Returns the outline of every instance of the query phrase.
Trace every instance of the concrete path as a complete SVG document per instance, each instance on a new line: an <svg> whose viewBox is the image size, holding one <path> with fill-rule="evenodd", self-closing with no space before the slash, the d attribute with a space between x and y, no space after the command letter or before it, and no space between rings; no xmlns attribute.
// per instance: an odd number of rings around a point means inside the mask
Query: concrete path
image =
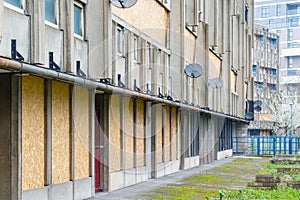
<svg viewBox="0 0 300 200"><path fill-rule="evenodd" d="M181 171L162 177L155 179L151 179L145 182L144 182L131 186L118 190L111 192L101 193L97 193L95 198L91 198L88 200L117 200L134 199L138 199L138 196L147 192L161 187L165 185L174 183L178 182L183 179L194 175L198 175L201 172L203 172L211 169L218 166L225 164L234 160L236 158L228 158L217 161L215 161L209 164L207 164L190 169Z"/></svg>

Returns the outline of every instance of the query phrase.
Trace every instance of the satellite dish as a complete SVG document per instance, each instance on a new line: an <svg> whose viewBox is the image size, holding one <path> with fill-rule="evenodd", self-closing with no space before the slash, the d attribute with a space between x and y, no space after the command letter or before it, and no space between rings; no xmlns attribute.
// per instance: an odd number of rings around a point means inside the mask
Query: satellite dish
<svg viewBox="0 0 300 200"><path fill-rule="evenodd" d="M222 79L220 78L212 78L208 80L209 87L210 86L214 88L219 88L223 87L224 83Z"/></svg>
<svg viewBox="0 0 300 200"><path fill-rule="evenodd" d="M194 64L190 64L185 67L184 71L187 76L192 78L196 78L200 77L203 73L203 67L200 65L196 63L192 63Z"/></svg>
<svg viewBox="0 0 300 200"><path fill-rule="evenodd" d="M253 103L258 106L262 106L262 101L261 100L257 100Z"/></svg>
<svg viewBox="0 0 300 200"><path fill-rule="evenodd" d="M254 108L255 111L260 112L261 112L262 108L262 107L258 105L257 104Z"/></svg>
<svg viewBox="0 0 300 200"><path fill-rule="evenodd" d="M137 0L110 0L111 3L115 6L119 8L129 8L136 4L137 2Z"/></svg>
<svg viewBox="0 0 300 200"><path fill-rule="evenodd" d="M245 114L245 119L248 120L253 120L254 118L254 113L250 112L249 112Z"/></svg>

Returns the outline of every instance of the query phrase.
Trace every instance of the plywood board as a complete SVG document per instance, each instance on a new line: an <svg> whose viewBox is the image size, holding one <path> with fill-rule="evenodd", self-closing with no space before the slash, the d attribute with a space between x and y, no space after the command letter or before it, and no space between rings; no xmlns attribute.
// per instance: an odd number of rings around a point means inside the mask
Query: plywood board
<svg viewBox="0 0 300 200"><path fill-rule="evenodd" d="M171 150L172 154L171 156L172 158L170 159L174 160L177 160L177 153L178 149L177 144L177 111L175 107L172 107L171 122L171 142L172 152Z"/></svg>
<svg viewBox="0 0 300 200"><path fill-rule="evenodd" d="M22 77L22 190L27 190L42 187L44 186L44 136L45 132L44 121L44 79L31 76Z"/></svg>
<svg viewBox="0 0 300 200"><path fill-rule="evenodd" d="M168 25L168 14L167 10L165 10L163 6L158 3L157 0L140 0L142 1L137 1L136 5L130 8L124 9L117 8L112 5L112 13L117 16L144 33L148 35L155 40L163 45L165 45L167 33ZM152 12L146 12L144 11L151 11Z"/></svg>
<svg viewBox="0 0 300 200"><path fill-rule="evenodd" d="M145 130L144 128L145 124L144 102L141 100L137 99L136 102L136 140L137 148L136 157L137 161L136 165L139 166L144 166L145 164Z"/></svg>
<svg viewBox="0 0 300 200"><path fill-rule="evenodd" d="M70 85L54 81L52 83L52 183L55 184L66 182L70 180L70 119L69 114L70 110L69 91L69 86Z"/></svg>
<svg viewBox="0 0 300 200"><path fill-rule="evenodd" d="M134 132L133 128L134 128L133 108L133 100L132 98L124 97L124 122L124 150L125 156L124 154L125 164L125 169L130 169L134 167Z"/></svg>
<svg viewBox="0 0 300 200"><path fill-rule="evenodd" d="M154 121L155 119L156 124L156 128L155 132L156 138L156 159L157 163L161 163L162 161L162 129L162 106L160 105L156 105L156 115Z"/></svg>
<svg viewBox="0 0 300 200"><path fill-rule="evenodd" d="M120 171L121 169L121 146L120 139L121 141L120 128L121 127L120 120L120 96L118 95L112 95L110 99L110 107L109 105L110 110L109 117L110 117L109 124L109 152L109 159L110 157L109 167L111 172Z"/></svg>
<svg viewBox="0 0 300 200"><path fill-rule="evenodd" d="M164 106L164 123L163 122L164 128L164 148L165 160L163 161L170 161L170 150L171 146L170 139L170 107L168 106Z"/></svg>
<svg viewBox="0 0 300 200"><path fill-rule="evenodd" d="M89 139L89 98L88 89L79 86L75 86L74 89L74 137L75 135L74 142L75 148L74 152L75 156L74 165L75 165L74 176L75 180L84 178L89 177L89 171L90 167L89 162L89 144L90 146Z"/></svg>

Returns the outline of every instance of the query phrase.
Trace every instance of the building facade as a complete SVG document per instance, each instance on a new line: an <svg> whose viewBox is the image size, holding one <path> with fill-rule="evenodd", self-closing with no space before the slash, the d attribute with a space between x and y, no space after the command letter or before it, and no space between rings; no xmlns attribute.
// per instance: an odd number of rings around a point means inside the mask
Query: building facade
<svg viewBox="0 0 300 200"><path fill-rule="evenodd" d="M255 24L254 29L254 37L253 64L252 69L254 85L254 121L251 121L249 127L250 135L272 135L272 131L274 122L271 114L270 110L267 105L270 103L271 98L278 94L279 88L279 36L273 32L266 26Z"/></svg>
<svg viewBox="0 0 300 200"><path fill-rule="evenodd" d="M253 25L253 1L232 0L228 1L218 0L172 1L150 0L141 0L129 8L116 8L110 1L96 0L61 1L49 0L0 0L0 72L1 104L0 135L1 139L0 166L0 191L3 199L84 199L94 196L97 192L114 190L219 159L232 154L232 137L241 134L247 134L247 121L244 117L253 99L251 76L251 56ZM195 63L202 65L201 76L197 78L188 77L185 72L186 66Z"/></svg>
<svg viewBox="0 0 300 200"><path fill-rule="evenodd" d="M300 47L300 33L300 1L290 0L266 1L267 0L255 0L255 22L264 25L277 32L280 37L280 46L279 44L280 52L280 89L283 93L283 94L287 99L287 103L291 103L291 98L298 101L299 95L300 79L299 81Z"/></svg>

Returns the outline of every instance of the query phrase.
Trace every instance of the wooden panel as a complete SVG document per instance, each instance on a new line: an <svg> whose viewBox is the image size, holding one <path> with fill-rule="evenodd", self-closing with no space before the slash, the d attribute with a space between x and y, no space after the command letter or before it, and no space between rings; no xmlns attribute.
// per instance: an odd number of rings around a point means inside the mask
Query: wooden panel
<svg viewBox="0 0 300 200"><path fill-rule="evenodd" d="M163 162L162 161L162 107L161 105L157 105L156 108L156 114L155 118L156 124L156 133L155 131L156 137L156 159L157 163Z"/></svg>
<svg viewBox="0 0 300 200"><path fill-rule="evenodd" d="M74 140L75 148L74 154L75 158L74 162L75 168L74 176L75 180L84 178L89 177L89 121L89 100L88 91L86 88L74 86L74 132L75 136Z"/></svg>
<svg viewBox="0 0 300 200"><path fill-rule="evenodd" d="M52 83L52 180L53 184L56 184L69 181L70 179L70 122L69 113L70 109L69 98L69 85L54 81Z"/></svg>
<svg viewBox="0 0 300 200"><path fill-rule="evenodd" d="M26 190L31 189L42 187L44 186L44 136L45 132L44 121L44 80L40 78L29 76L22 78L22 190Z"/></svg>
<svg viewBox="0 0 300 200"><path fill-rule="evenodd" d="M133 100L132 98L124 97L124 140L125 164L125 169L130 169L134 167L134 133L133 129L134 125L133 114Z"/></svg>
<svg viewBox="0 0 300 200"><path fill-rule="evenodd" d="M120 140L121 140L120 135L120 96L118 95L112 95L110 99L110 107L109 105L110 111L110 118L109 122L110 126L109 137L110 142L109 145L110 151L109 149L110 156L109 154L110 161L109 163L110 171L113 172L121 170L121 150L120 152L121 147Z"/></svg>
<svg viewBox="0 0 300 200"><path fill-rule="evenodd" d="M146 0L148 1L140 0L142 1L137 1L136 5L130 8L124 9L117 8L112 5L112 13L116 15L136 28L140 30L148 35L155 40L163 45L165 45L167 33L168 23L168 13L163 6L159 4L156 0ZM144 12L148 10L151 10L151 12Z"/></svg>
<svg viewBox="0 0 300 200"><path fill-rule="evenodd" d="M144 166L145 164L145 133L144 126L145 121L144 106L144 102L141 100L137 99L136 102L136 136L137 150L136 154L137 162L136 166Z"/></svg>
<svg viewBox="0 0 300 200"><path fill-rule="evenodd" d="M177 160L177 117L176 108L174 107L172 107L171 124L171 133L172 131L171 137L171 141L172 153L171 158L172 156L171 160Z"/></svg>
<svg viewBox="0 0 300 200"><path fill-rule="evenodd" d="M164 114L165 112L164 117L165 115L164 124L164 147L165 157L165 161L170 161L170 147L171 149L170 142L170 108L169 106L165 106L164 109Z"/></svg>

